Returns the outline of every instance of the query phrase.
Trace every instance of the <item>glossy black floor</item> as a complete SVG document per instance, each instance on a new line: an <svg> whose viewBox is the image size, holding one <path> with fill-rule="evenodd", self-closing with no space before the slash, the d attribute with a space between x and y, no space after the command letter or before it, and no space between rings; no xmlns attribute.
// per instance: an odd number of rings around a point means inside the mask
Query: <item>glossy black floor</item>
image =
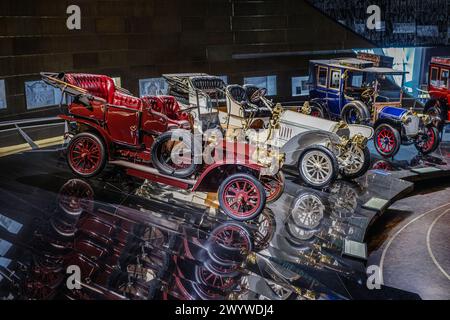
<svg viewBox="0 0 450 320"><path fill-rule="evenodd" d="M270 205L257 222L244 224L228 220L219 213L210 212L209 208L184 201L178 191L130 179L114 168L108 170L100 177L85 181L75 178L67 168L62 150L41 150L0 158L0 297L12 299L385 299L418 298L416 294L388 287L378 290L367 290L364 256L355 257L348 254L344 245L350 241L363 246L368 229L385 208L378 210L363 209L363 205L373 197L386 199L390 204L412 192L413 183L398 178L414 181L418 175L430 179L437 173L418 174L406 169L439 164L443 174L447 174L448 142L443 142L440 149L432 156L418 158L413 146L404 148L395 160L374 160L375 170L355 182L339 181L326 190L319 191L306 188L294 178L288 177L285 193L278 201ZM71 265L81 268L81 290L74 289L69 285L75 283L66 271Z"/></svg>

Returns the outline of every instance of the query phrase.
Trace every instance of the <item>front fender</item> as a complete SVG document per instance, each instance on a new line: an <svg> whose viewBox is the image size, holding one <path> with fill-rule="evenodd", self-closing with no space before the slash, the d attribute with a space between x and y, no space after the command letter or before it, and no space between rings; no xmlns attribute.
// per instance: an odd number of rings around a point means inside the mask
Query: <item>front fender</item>
<svg viewBox="0 0 450 320"><path fill-rule="evenodd" d="M390 125L401 132L401 123L400 121L396 121L391 119L379 119L375 122L374 127L375 129L382 124L388 124Z"/></svg>
<svg viewBox="0 0 450 320"><path fill-rule="evenodd" d="M297 166L299 158L301 154L304 150L310 146L315 145L326 145L330 143L335 144L339 144L340 140L339 136L334 133L321 130L314 130L301 133L297 135L292 138L282 147L281 152L285 154L285 165L290 166Z"/></svg>
<svg viewBox="0 0 450 320"><path fill-rule="evenodd" d="M225 178L225 177L235 173L242 172L253 173L257 178L262 168L260 165L246 161L238 161L231 163L224 161L220 161L208 166L202 173L198 179L192 190L193 191L213 192L217 192L220 184Z"/></svg>
<svg viewBox="0 0 450 320"><path fill-rule="evenodd" d="M371 127L364 125L351 124L349 125L348 125L350 132L350 138L358 134L359 134L368 139L370 139L373 137L374 133L374 129Z"/></svg>
<svg viewBox="0 0 450 320"><path fill-rule="evenodd" d="M68 115L59 115L59 118L69 122L74 122L85 125L87 127L92 128L89 130L93 131L98 134L100 138L104 140L105 144L106 149L107 148L109 154L110 146L110 144L112 140L110 136L106 130L102 127L96 123L87 119L86 119L75 117Z"/></svg>

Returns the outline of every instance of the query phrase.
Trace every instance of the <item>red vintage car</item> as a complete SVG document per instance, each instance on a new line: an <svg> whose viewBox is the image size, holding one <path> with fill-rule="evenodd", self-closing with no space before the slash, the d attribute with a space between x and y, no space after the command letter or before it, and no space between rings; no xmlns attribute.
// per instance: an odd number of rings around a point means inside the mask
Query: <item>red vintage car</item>
<svg viewBox="0 0 450 320"><path fill-rule="evenodd" d="M251 146L242 144L233 146L233 150L247 150L244 155L236 151L232 158L220 159L211 165L199 164L193 160L205 146L193 143L192 122L189 114L182 112L175 98L170 96L149 96L141 98L134 97L125 89L116 87L112 79L104 75L42 73L43 80L48 84L61 89L70 100L68 108L59 116L69 123L71 139L68 145L67 162L73 172L79 176L89 178L101 173L107 163L124 167L129 175L193 191L218 192L218 198L221 209L231 218L241 221L251 220L260 214L264 208L267 200L274 200L280 196L283 190L283 180L260 173L267 164L252 160ZM184 150L183 157L190 157L186 161L174 162L172 155ZM218 145L226 146L230 143L222 140L214 142ZM283 157L276 156L278 161Z"/></svg>
<svg viewBox="0 0 450 320"><path fill-rule="evenodd" d="M450 85L449 81L450 73L450 57L433 57L430 64L428 84L428 89L430 96L430 100L426 103L425 112L426 113L437 118L440 123L443 124L450 121Z"/></svg>

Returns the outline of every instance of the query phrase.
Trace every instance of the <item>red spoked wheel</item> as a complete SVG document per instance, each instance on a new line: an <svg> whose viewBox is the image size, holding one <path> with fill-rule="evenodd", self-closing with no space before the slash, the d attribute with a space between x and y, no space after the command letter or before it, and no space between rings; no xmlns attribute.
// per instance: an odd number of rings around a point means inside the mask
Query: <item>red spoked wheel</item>
<svg viewBox="0 0 450 320"><path fill-rule="evenodd" d="M250 174L238 173L230 176L221 183L218 191L218 195L220 206L227 216L228 216L235 220L242 221L252 220L260 214L264 208L266 203L266 192L261 182L251 175Z"/></svg>
<svg viewBox="0 0 450 320"><path fill-rule="evenodd" d="M210 259L206 260L205 264L204 262L204 267L210 272L223 277L227 277L232 278L236 277L240 274L239 269L240 271L240 263L242 263L242 259L242 254L238 253L241 257L241 258L237 259L237 261L233 263L224 262L218 263L214 261L216 260Z"/></svg>
<svg viewBox="0 0 450 320"><path fill-rule="evenodd" d="M211 271L204 267L196 267L196 278L198 282L209 287L218 289L223 290L230 290L234 285L235 287L236 282L235 278L223 276Z"/></svg>
<svg viewBox="0 0 450 320"><path fill-rule="evenodd" d="M311 111L310 116L321 118L324 118L324 114L322 109L316 106L311 106Z"/></svg>
<svg viewBox="0 0 450 320"><path fill-rule="evenodd" d="M284 186L285 179L284 175L281 171L275 176L265 176L261 177L261 181L263 184L266 191L266 202L268 203L272 203L276 201L280 198L283 193L285 184Z"/></svg>
<svg viewBox="0 0 450 320"><path fill-rule="evenodd" d="M310 114L308 115L315 117L322 118L326 119L329 118L328 114L325 110L324 106L317 102L312 101L309 105L310 107Z"/></svg>
<svg viewBox="0 0 450 320"><path fill-rule="evenodd" d="M435 126L439 131L443 129L444 124L447 119L445 112L443 112L443 105L442 107L440 100L436 100L432 99L434 100L429 100L426 104L424 109L424 113L430 116L432 121L433 126Z"/></svg>
<svg viewBox="0 0 450 320"><path fill-rule="evenodd" d="M423 154L428 154L434 151L435 151L439 144L439 132L437 128L433 126L430 126L425 129L426 130L426 134L419 135L415 143L416 149Z"/></svg>
<svg viewBox="0 0 450 320"><path fill-rule="evenodd" d="M243 253L253 251L253 245L249 231L242 226L234 222L228 222L213 230L210 235L208 241L208 254L214 263L226 268L217 268L217 265L211 270L220 275L230 275L234 271L236 266L238 266L242 263L244 258Z"/></svg>
<svg viewBox="0 0 450 320"><path fill-rule="evenodd" d="M394 168L393 168L392 164L384 160L378 160L372 165L372 169L377 170L389 171L393 171Z"/></svg>
<svg viewBox="0 0 450 320"><path fill-rule="evenodd" d="M222 247L230 250L234 250L232 249L251 251L252 249L252 243L250 235L247 229L240 225L236 223L231 222L227 222L213 230L210 235L208 241L210 241L221 246Z"/></svg>
<svg viewBox="0 0 450 320"><path fill-rule="evenodd" d="M398 151L400 147L401 143L401 137L399 131L390 125L388 124L382 124L376 128L374 139L375 149L383 156L388 157L393 157Z"/></svg>
<svg viewBox="0 0 450 320"><path fill-rule="evenodd" d="M75 174L84 178L90 178L100 173L103 169L106 163L106 153L104 144L101 139L94 134L86 132L87 133L80 133L73 138L69 144L68 149L68 156L67 158L69 166Z"/></svg>
<svg viewBox="0 0 450 320"><path fill-rule="evenodd" d="M68 214L77 216L81 214L83 210L88 210L86 211L92 212L93 208L94 192L91 186L82 180L77 179L73 179L64 184L59 193L59 198L58 198L60 207Z"/></svg>

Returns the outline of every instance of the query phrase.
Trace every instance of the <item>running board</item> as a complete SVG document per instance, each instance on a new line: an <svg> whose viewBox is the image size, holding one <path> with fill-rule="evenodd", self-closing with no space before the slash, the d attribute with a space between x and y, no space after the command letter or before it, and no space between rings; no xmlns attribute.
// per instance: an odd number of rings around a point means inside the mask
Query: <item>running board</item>
<svg viewBox="0 0 450 320"><path fill-rule="evenodd" d="M110 164L124 167L130 170L130 174L134 176L139 177L145 178L150 180L154 180L171 185L178 186L182 188L186 188L186 189L190 186L194 186L197 182L196 180L188 179L184 179L178 178L171 176L162 174L156 169L152 167L146 165L138 164L122 160L115 161L109 161ZM145 173L144 175L140 175L139 172Z"/></svg>

